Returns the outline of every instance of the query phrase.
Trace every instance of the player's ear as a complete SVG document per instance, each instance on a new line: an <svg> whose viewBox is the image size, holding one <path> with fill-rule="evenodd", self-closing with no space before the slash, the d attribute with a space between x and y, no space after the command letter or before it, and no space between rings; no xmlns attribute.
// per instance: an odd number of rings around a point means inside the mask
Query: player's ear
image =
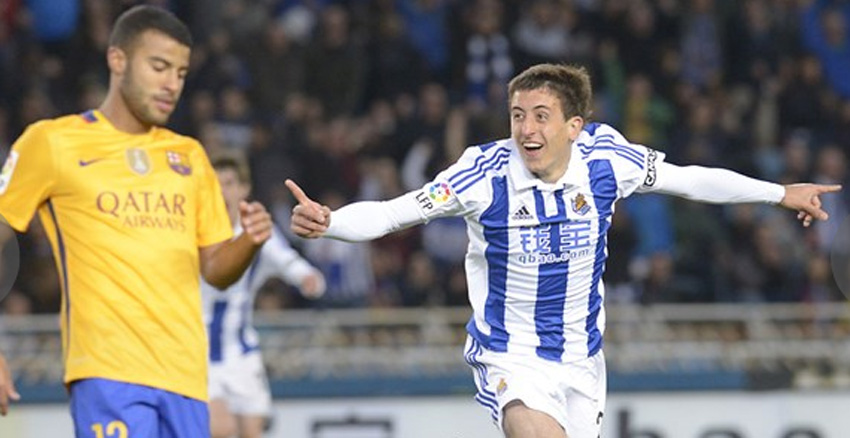
<svg viewBox="0 0 850 438"><path fill-rule="evenodd" d="M110 70L113 74L123 75L126 69L127 61L127 56L125 52L121 49L115 46L110 46L107 51L106 58L107 56L107 63Z"/></svg>
<svg viewBox="0 0 850 438"><path fill-rule="evenodd" d="M579 116L574 116L567 121L571 141L577 139L581 132L583 128L584 124L584 119Z"/></svg>

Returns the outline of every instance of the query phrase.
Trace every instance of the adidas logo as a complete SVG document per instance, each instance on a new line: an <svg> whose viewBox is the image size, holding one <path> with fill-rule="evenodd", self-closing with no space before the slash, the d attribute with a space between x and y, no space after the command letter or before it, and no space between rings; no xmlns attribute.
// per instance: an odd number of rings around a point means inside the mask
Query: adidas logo
<svg viewBox="0 0 850 438"><path fill-rule="evenodd" d="M510 218L515 221L530 220L534 218L525 205L522 205Z"/></svg>

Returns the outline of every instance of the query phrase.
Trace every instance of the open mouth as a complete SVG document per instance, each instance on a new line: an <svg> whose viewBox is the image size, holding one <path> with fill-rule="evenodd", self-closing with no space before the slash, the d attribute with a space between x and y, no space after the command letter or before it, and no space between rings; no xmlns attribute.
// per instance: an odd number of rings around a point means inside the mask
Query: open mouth
<svg viewBox="0 0 850 438"><path fill-rule="evenodd" d="M532 142L527 142L522 144L525 150L530 151L535 151L540 149L544 146L540 143Z"/></svg>

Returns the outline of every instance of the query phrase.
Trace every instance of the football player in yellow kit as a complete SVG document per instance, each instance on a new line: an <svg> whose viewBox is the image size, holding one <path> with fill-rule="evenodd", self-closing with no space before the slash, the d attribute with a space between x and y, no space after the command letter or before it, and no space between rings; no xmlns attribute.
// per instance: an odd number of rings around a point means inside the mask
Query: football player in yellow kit
<svg viewBox="0 0 850 438"><path fill-rule="evenodd" d="M65 372L77 437L139 438L208 437L207 384L207 342L202 318L199 272L207 282L222 289L240 278L259 248L271 235L271 219L262 204L243 202L240 206L241 227L246 231L235 239L217 178L200 143L162 128L174 109L183 88L189 65L192 37L184 24L167 10L140 5L123 13L114 24L107 54L110 77L109 92L99 109L31 124L15 143L0 178L0 213L16 231L24 232L37 210L52 245L62 287L61 323ZM13 386L3 386L8 396L15 397ZM0 377L9 373L0 359Z"/></svg>

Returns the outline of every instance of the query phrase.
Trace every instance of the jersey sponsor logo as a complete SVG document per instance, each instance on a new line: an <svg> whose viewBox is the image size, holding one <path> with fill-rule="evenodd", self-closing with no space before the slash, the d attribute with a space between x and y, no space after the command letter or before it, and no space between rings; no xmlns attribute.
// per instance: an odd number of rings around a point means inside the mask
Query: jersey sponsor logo
<svg viewBox="0 0 850 438"><path fill-rule="evenodd" d="M147 175L151 170L151 163L148 154L145 150L138 148L131 148L126 151L126 160L131 170L140 175Z"/></svg>
<svg viewBox="0 0 850 438"><path fill-rule="evenodd" d="M0 195L2 195L7 189L10 183L11 178L17 163L18 159L18 152L13 150L9 154L3 167L0 171Z"/></svg>
<svg viewBox="0 0 850 438"><path fill-rule="evenodd" d="M98 194L96 201L97 209L101 212L121 220L123 226L130 228L168 229L180 232L186 231L186 199L184 194L147 191L129 191L121 193L110 191L105 191Z"/></svg>
<svg viewBox="0 0 850 438"><path fill-rule="evenodd" d="M510 218L514 221L518 221L533 220L534 216L530 212L527 206L523 205L519 209L518 208Z"/></svg>
<svg viewBox="0 0 850 438"><path fill-rule="evenodd" d="M654 149L650 149L647 158L647 173L643 185L647 187L652 187L655 183L657 178L656 161L657 157L657 153Z"/></svg>
<svg viewBox="0 0 850 438"><path fill-rule="evenodd" d="M572 210L576 213L583 216L589 212L591 208L587 202L583 194L579 193L571 200Z"/></svg>
<svg viewBox="0 0 850 438"><path fill-rule="evenodd" d="M522 264L534 265L560 263L575 259L592 255L591 220L571 220L555 224L549 224L532 227L520 227L519 236L522 253L516 258ZM553 235L557 235L557 239L553 239ZM557 233L552 232L557 227Z"/></svg>
<svg viewBox="0 0 850 438"><path fill-rule="evenodd" d="M192 170L190 162L185 154L173 151L166 151L167 158L169 167L174 171L179 174L185 176L191 175Z"/></svg>
<svg viewBox="0 0 850 438"><path fill-rule="evenodd" d="M449 200L451 194L451 190L447 183L442 182L438 182L431 185L429 189L429 198L437 205L444 203Z"/></svg>

